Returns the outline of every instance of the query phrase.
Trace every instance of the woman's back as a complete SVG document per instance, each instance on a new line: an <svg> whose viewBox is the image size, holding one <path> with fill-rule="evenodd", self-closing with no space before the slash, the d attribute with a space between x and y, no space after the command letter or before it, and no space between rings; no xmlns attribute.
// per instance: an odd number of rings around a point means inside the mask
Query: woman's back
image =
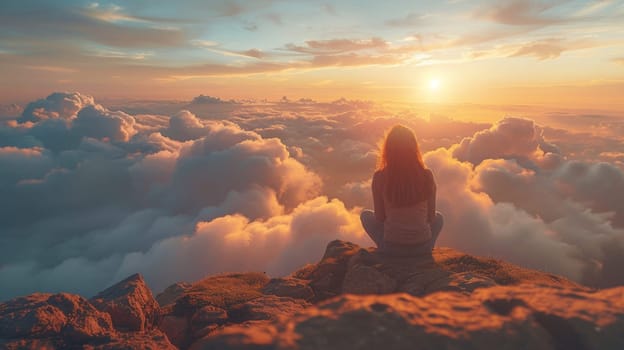
<svg viewBox="0 0 624 350"><path fill-rule="evenodd" d="M387 185L387 178L386 171L381 170L376 172L373 178L373 187L374 197L382 199L383 208L385 216L384 224L384 240L391 243L404 244L420 244L430 240L432 236L429 219L429 199L427 195L421 199L411 204L398 206L393 204L390 200L385 189ZM431 192L430 189L433 185L433 177L430 170L426 169L426 176L420 178L425 180L423 187L427 189L425 193Z"/></svg>
<svg viewBox="0 0 624 350"><path fill-rule="evenodd" d="M436 186L433 174L425 165L415 136L412 130L402 125L395 125L384 138L380 154L377 170L374 174L372 181L374 211L364 209L361 214L362 226L383 253L395 255L411 255L430 254L443 225L443 216L436 211Z"/></svg>

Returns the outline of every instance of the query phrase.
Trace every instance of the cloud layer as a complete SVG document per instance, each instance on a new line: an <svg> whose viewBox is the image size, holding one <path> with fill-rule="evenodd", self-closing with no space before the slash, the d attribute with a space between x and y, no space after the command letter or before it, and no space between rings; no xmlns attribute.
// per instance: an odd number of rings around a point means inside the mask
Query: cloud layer
<svg viewBox="0 0 624 350"><path fill-rule="evenodd" d="M142 118L107 109L94 103L91 97L73 93L52 95L46 99L32 103L17 120L2 126L3 144L0 148L0 183L2 190L0 224L3 228L0 276L4 286L2 298L37 290L75 290L91 294L135 267L151 277L150 282L159 289L181 277L193 279L209 273L235 268L234 257L242 259L240 266L262 268L270 272L285 272L284 266L292 267L295 260L314 260L321 246L306 255L295 254L292 261L280 256L276 248L302 243L302 239L290 241L290 221L304 226L297 230L320 237L336 234L355 240L361 233L349 227L356 216L341 204L319 197L321 181L317 175L291 156L286 146L277 138L264 138L255 132L242 130L237 124L226 121L201 121L187 110L170 117L165 128L149 126L157 117ZM251 237L270 235L279 232L268 245L272 250L257 254L265 259L246 261L240 251L244 245L250 250L256 245ZM176 254L186 255L183 247L189 247L209 260L195 261L162 256L162 247L176 247ZM331 223L319 232L321 226L305 223L310 219ZM164 275L156 272L162 264L171 266L172 273ZM240 227L253 229L247 238L239 231ZM271 259L282 259L282 263L271 265ZM34 109L43 117L32 118ZM230 255L233 259L220 259L224 255ZM255 232L264 228L268 233ZM305 214L317 210L319 214Z"/></svg>
<svg viewBox="0 0 624 350"><path fill-rule="evenodd" d="M545 135L554 131L525 118L506 118L493 125L461 122L443 118L429 122L409 114L393 115L369 102L338 100L328 104L305 100L270 103L232 102L191 103L177 113L138 113L110 109L79 93L56 93L26 105L21 114L0 125L0 220L0 300L35 291L72 291L90 295L130 273L141 272L156 291L178 280L194 280L211 273L257 269L278 276L319 258L327 242L338 237L367 245L371 244L358 223L359 208L370 207L370 180L377 155L377 143L389 127L399 122L416 129L426 162L434 171L438 184L438 206L447 219L439 244L560 274L598 287L624 283L618 271L624 256L624 172L616 164L571 157L564 152L578 135L559 131L556 146ZM588 139L599 150L602 144Z"/></svg>

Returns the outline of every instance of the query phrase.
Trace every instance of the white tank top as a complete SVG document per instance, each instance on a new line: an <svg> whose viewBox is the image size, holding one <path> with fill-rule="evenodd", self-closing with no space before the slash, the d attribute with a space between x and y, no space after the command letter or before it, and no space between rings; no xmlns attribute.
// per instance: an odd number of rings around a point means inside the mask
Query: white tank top
<svg viewBox="0 0 624 350"><path fill-rule="evenodd" d="M393 208L389 202L384 196L386 219L384 223L384 240L391 243L410 244L420 244L429 241L432 236L431 230L428 221L428 201L424 200L408 207Z"/></svg>

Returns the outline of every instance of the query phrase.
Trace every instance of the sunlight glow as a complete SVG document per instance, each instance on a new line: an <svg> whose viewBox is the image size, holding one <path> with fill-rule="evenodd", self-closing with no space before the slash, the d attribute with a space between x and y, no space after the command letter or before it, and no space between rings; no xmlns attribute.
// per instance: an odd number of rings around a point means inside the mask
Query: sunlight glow
<svg viewBox="0 0 624 350"><path fill-rule="evenodd" d="M430 80L428 86L430 91L435 91L439 90L441 85L441 81L439 79L435 78L434 78Z"/></svg>

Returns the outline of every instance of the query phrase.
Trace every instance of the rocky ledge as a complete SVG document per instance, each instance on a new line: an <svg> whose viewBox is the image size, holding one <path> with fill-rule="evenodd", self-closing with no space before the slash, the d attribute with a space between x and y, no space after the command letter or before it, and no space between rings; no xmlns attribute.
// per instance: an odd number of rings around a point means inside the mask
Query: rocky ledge
<svg viewBox="0 0 624 350"><path fill-rule="evenodd" d="M408 258L389 257L345 241L332 241L318 263L305 266L286 277L270 279L263 273L226 274L208 277L194 283L176 283L154 298L140 275L134 275L100 293L90 300L71 294L33 294L0 304L0 348L13 349L329 349L624 349L624 287L596 291L554 275L518 267L502 261L471 256L448 248L436 248L431 256Z"/></svg>

